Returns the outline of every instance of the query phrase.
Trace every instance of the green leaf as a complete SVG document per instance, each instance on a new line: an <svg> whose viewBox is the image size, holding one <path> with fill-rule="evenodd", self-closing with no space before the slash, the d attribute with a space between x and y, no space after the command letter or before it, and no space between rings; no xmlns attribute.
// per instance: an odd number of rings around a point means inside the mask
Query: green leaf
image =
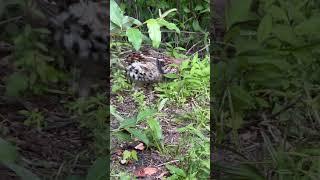
<svg viewBox="0 0 320 180"><path fill-rule="evenodd" d="M123 128L134 127L137 125L137 120L132 118L127 118L129 119L126 119L120 122L120 124L119 129Z"/></svg>
<svg viewBox="0 0 320 180"><path fill-rule="evenodd" d="M105 176L109 167L109 161L108 159L103 157L99 157L93 164L90 168L89 167L88 173L86 177L86 180L94 180L92 179L98 180Z"/></svg>
<svg viewBox="0 0 320 180"><path fill-rule="evenodd" d="M194 10L196 11L199 11L203 9L203 6L202 6L198 4L198 6L197 4Z"/></svg>
<svg viewBox="0 0 320 180"><path fill-rule="evenodd" d="M179 77L177 74L172 73L169 73L164 75L166 78L172 79L175 79Z"/></svg>
<svg viewBox="0 0 320 180"><path fill-rule="evenodd" d="M139 26L143 24L138 20L129 16L124 16L124 18L122 20L122 26L124 29L128 29L129 28L134 24Z"/></svg>
<svg viewBox="0 0 320 180"><path fill-rule="evenodd" d="M161 40L161 36L160 25L159 25L157 20L155 19L150 19L146 21L147 23L148 30L149 36L152 41L152 43L153 47L158 48L160 44Z"/></svg>
<svg viewBox="0 0 320 180"><path fill-rule="evenodd" d="M172 12L177 11L177 10L178 9L174 8L172 9L171 9L163 13L160 17L160 18L164 18L169 14Z"/></svg>
<svg viewBox="0 0 320 180"><path fill-rule="evenodd" d="M315 34L319 35L320 33L320 15L316 15L301 23L294 28L294 32L299 35L306 35Z"/></svg>
<svg viewBox="0 0 320 180"><path fill-rule="evenodd" d="M18 96L20 93L28 88L28 78L27 76L22 74L18 72L16 72L9 76L9 77L7 81L6 88L6 94L10 96Z"/></svg>
<svg viewBox="0 0 320 180"><path fill-rule="evenodd" d="M114 0L111 0L110 3L110 18L111 22L112 22L117 25L122 29L122 22L124 17L123 13L121 9L118 5Z"/></svg>
<svg viewBox="0 0 320 180"><path fill-rule="evenodd" d="M178 33L180 33L180 31L177 26L173 23L170 23L163 19L157 19L158 24L159 22L160 27L164 26L169 29L172 30L174 30Z"/></svg>
<svg viewBox="0 0 320 180"><path fill-rule="evenodd" d="M166 168L171 172L169 173L177 175L181 177L186 177L187 176L184 170L181 169L175 166L169 165L167 163Z"/></svg>
<svg viewBox="0 0 320 180"><path fill-rule="evenodd" d="M158 120L151 118L153 119L150 119L147 121L152 133L154 138L156 138L156 140L160 140L164 138L163 137L161 127L159 121L156 121Z"/></svg>
<svg viewBox="0 0 320 180"><path fill-rule="evenodd" d="M236 23L247 21L252 19L252 17L250 15L250 7L252 3L252 0L240 0L242 1L235 0L231 0L230 6L226 9L226 24L228 31L232 25Z"/></svg>
<svg viewBox="0 0 320 180"><path fill-rule="evenodd" d="M134 150L131 151L131 156L134 160L138 161L138 159L137 152Z"/></svg>
<svg viewBox="0 0 320 180"><path fill-rule="evenodd" d="M132 139L130 135L127 131L116 131L118 132L114 132L113 135L119 139L125 141L130 141Z"/></svg>
<svg viewBox="0 0 320 180"><path fill-rule="evenodd" d="M290 26L286 25L277 25L273 27L273 33L278 39L282 41L290 44L294 46L298 46L300 44L297 38L297 37L293 31L293 30Z"/></svg>
<svg viewBox="0 0 320 180"><path fill-rule="evenodd" d="M123 153L123 160L127 160L130 159L131 155L131 152L127 150L126 149Z"/></svg>
<svg viewBox="0 0 320 180"><path fill-rule="evenodd" d="M196 31L201 31L202 29L200 25L198 20L196 19L194 20L193 21L192 26L195 32Z"/></svg>
<svg viewBox="0 0 320 180"><path fill-rule="evenodd" d="M149 143L149 140L146 135L146 133L145 135L142 131L135 129L131 128L127 128L129 129L125 129L131 134L132 134L132 136L140 140L146 144L148 147Z"/></svg>
<svg viewBox="0 0 320 180"><path fill-rule="evenodd" d="M272 17L268 14L266 15L265 15L263 19L261 21L257 31L257 38L259 43L261 43L266 39L267 39L269 35L272 31Z"/></svg>
<svg viewBox="0 0 320 180"><path fill-rule="evenodd" d="M126 34L128 38L129 42L131 42L135 49L135 50L139 50L141 46L142 40L142 34L138 29L134 28L129 28L128 30L127 28Z"/></svg>
<svg viewBox="0 0 320 180"><path fill-rule="evenodd" d="M17 148L13 146L1 138L0 139L0 162L13 162L17 159L18 155L18 153L16 149Z"/></svg>
<svg viewBox="0 0 320 180"><path fill-rule="evenodd" d="M165 98L161 100L158 106L158 111L161 111L163 109L165 105L168 100L168 98Z"/></svg>
<svg viewBox="0 0 320 180"><path fill-rule="evenodd" d="M117 113L115 108L112 106L110 106L110 114L114 116L117 120L122 121L124 121L124 118Z"/></svg>
<svg viewBox="0 0 320 180"><path fill-rule="evenodd" d="M272 16L275 20L282 20L286 22L288 21L288 19L285 11L279 7L274 5L272 5L269 9L268 11Z"/></svg>
<svg viewBox="0 0 320 180"><path fill-rule="evenodd" d="M146 119L148 117L152 116L157 112L153 109L146 109L144 110L139 112L139 114L137 116L137 123L141 121L142 120Z"/></svg>
<svg viewBox="0 0 320 180"><path fill-rule="evenodd" d="M41 179L30 171L21 166L18 165L13 163L3 163L4 165L12 170L23 180L39 180Z"/></svg>

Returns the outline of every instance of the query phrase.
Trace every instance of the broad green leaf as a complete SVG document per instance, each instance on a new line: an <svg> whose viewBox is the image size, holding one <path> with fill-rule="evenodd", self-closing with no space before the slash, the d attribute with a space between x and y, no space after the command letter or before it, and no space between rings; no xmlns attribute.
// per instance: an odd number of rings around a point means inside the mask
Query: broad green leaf
<svg viewBox="0 0 320 180"><path fill-rule="evenodd" d="M178 75L173 73L171 73L163 75L167 78L171 79L175 79L179 77Z"/></svg>
<svg viewBox="0 0 320 180"><path fill-rule="evenodd" d="M17 158L18 157L18 153L15 147L10 144L1 138L0 139L0 162L14 162Z"/></svg>
<svg viewBox="0 0 320 180"><path fill-rule="evenodd" d="M192 26L195 32L196 31L201 31L202 29L200 25L198 20L196 19L194 20L193 21Z"/></svg>
<svg viewBox="0 0 320 180"><path fill-rule="evenodd" d="M137 125L137 120L132 118L127 118L129 119L126 119L120 122L120 124L119 129L123 128L134 127Z"/></svg>
<svg viewBox="0 0 320 180"><path fill-rule="evenodd" d="M141 121L142 120L146 119L148 117L152 116L157 112L153 109L146 109L144 110L139 112L137 116L137 123Z"/></svg>
<svg viewBox="0 0 320 180"><path fill-rule="evenodd" d="M123 153L123 158L124 160L128 160L131 156L131 152L127 150L126 149Z"/></svg>
<svg viewBox="0 0 320 180"><path fill-rule="evenodd" d="M320 15L316 15L305 21L301 23L294 28L294 32L299 35L303 35L318 34L319 36L320 32Z"/></svg>
<svg viewBox="0 0 320 180"><path fill-rule="evenodd" d="M257 38L259 43L261 43L266 39L267 39L269 35L272 31L272 17L268 14L266 15L265 15L261 21L257 31Z"/></svg>
<svg viewBox="0 0 320 180"><path fill-rule="evenodd" d="M166 167L170 172L171 174L175 174L181 177L186 177L187 176L184 170L181 169L175 166L169 165L167 163Z"/></svg>
<svg viewBox="0 0 320 180"><path fill-rule="evenodd" d="M118 5L114 0L111 0L110 3L110 18L111 22L112 22L117 25L122 29L122 22L124 17L123 13L121 9Z"/></svg>
<svg viewBox="0 0 320 180"><path fill-rule="evenodd" d="M252 17L250 15L250 7L252 3L252 0L240 0L242 1L236 0L232 0L228 8L227 6L226 13L226 24L228 31L232 25L236 23L247 21L252 19Z"/></svg>
<svg viewBox="0 0 320 180"><path fill-rule="evenodd" d="M273 33L278 39L282 41L290 44L294 46L299 46L300 44L297 38L297 37L293 31L293 30L290 26L286 25L277 25L273 27Z"/></svg>
<svg viewBox="0 0 320 180"><path fill-rule="evenodd" d="M116 131L118 132L114 132L113 135L117 137L119 139L125 141L130 141L132 139L129 133L125 131Z"/></svg>
<svg viewBox="0 0 320 180"><path fill-rule="evenodd" d="M6 94L10 96L18 96L20 93L28 88L28 77L18 72L16 72L11 75L10 76L7 81L6 88Z"/></svg>
<svg viewBox="0 0 320 180"><path fill-rule="evenodd" d="M152 41L152 43L153 47L158 48L160 44L161 40L161 36L160 25L159 25L157 20L155 19L150 19L146 21L147 23L148 30L149 36Z"/></svg>
<svg viewBox="0 0 320 180"><path fill-rule="evenodd" d="M151 118L153 119L150 119L148 120L148 124L150 128L152 133L156 139L156 140L160 140L164 138L163 137L161 127L159 121L156 121L158 120Z"/></svg>
<svg viewBox="0 0 320 180"><path fill-rule="evenodd" d="M145 143L148 147L149 144L149 140L146 135L146 133L145 135L142 131L135 129L131 128L127 128L129 129L126 129L133 137L138 139Z"/></svg>
<svg viewBox="0 0 320 180"><path fill-rule="evenodd" d="M108 170L109 166L109 162L108 158L103 157L99 157L93 164L89 169L86 178L86 180L94 180L92 179L98 180L105 176Z"/></svg>
<svg viewBox="0 0 320 180"><path fill-rule="evenodd" d="M165 26L167 29L174 30L178 33L180 33L180 31L177 26L173 23L170 23L163 19L157 19L157 23L158 22L160 26Z"/></svg>
<svg viewBox="0 0 320 180"><path fill-rule="evenodd" d="M282 20L286 22L288 21L288 19L285 11L279 7L274 5L272 5L269 9L268 11L272 16L275 20Z"/></svg>
<svg viewBox="0 0 320 180"><path fill-rule="evenodd" d="M128 29L129 28L134 24L139 26L143 24L138 20L129 16L124 16L124 18L122 20L122 26L124 29Z"/></svg>
<svg viewBox="0 0 320 180"><path fill-rule="evenodd" d="M142 34L138 29L134 28L129 28L128 30L127 28L126 34L128 38L129 42L131 42L133 45L135 49L135 50L139 50L141 46L142 40Z"/></svg>
<svg viewBox="0 0 320 180"><path fill-rule="evenodd" d="M204 7L203 6L198 4L197 6L196 4L196 8L195 6L194 10L199 11L203 9Z"/></svg>
<svg viewBox="0 0 320 180"><path fill-rule="evenodd" d="M36 175L32 173L32 172L28 170L23 167L13 163L3 163L4 165L12 170L23 180L40 180L40 178Z"/></svg>
<svg viewBox="0 0 320 180"><path fill-rule="evenodd" d="M117 113L115 108L112 106L110 106L110 114L114 116L117 120L122 121L124 121L124 118Z"/></svg>
<svg viewBox="0 0 320 180"><path fill-rule="evenodd" d="M131 151L131 156L134 160L138 161L138 159L137 152L134 150Z"/></svg>

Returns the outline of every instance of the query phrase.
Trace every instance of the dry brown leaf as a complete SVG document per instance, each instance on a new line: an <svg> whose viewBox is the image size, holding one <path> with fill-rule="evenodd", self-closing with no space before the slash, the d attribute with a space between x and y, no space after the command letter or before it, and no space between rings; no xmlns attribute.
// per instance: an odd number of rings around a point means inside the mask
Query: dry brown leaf
<svg viewBox="0 0 320 180"><path fill-rule="evenodd" d="M158 168L151 167L147 167L147 168L140 169L136 171L135 171L134 175L137 177L143 177L150 176L158 172Z"/></svg>
<svg viewBox="0 0 320 180"><path fill-rule="evenodd" d="M143 151L145 148L144 144L142 143L138 144L136 147L135 145L135 149Z"/></svg>

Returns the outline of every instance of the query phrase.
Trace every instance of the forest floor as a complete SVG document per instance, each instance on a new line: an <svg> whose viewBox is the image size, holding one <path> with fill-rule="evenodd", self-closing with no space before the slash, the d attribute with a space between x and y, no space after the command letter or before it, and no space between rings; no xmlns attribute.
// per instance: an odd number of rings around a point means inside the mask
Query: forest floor
<svg viewBox="0 0 320 180"><path fill-rule="evenodd" d="M172 82L164 82L147 86L139 86L128 83L122 70L114 70L112 73L111 107L115 109L111 111L111 179L118 179L125 176L127 180L135 177L147 179L159 179L172 176L182 178L197 176L209 177L209 106L209 74L202 73L203 78L197 77L200 73L191 74L192 70L188 68L185 73L190 75L189 78L195 81L199 78L201 83L200 87L189 84L186 79L177 79ZM201 60L196 57L193 63L199 63L199 67L204 68L210 67L200 63L208 63L207 59ZM146 117L130 126L125 125L131 121L145 115ZM133 152L137 155L136 159L132 157L125 161L128 152ZM150 125L149 119L155 119L158 125ZM154 138L153 133L160 134L158 139ZM145 138L149 139L150 144L146 145ZM164 145L160 149L156 143ZM180 87L185 90L179 90ZM148 118L146 114L150 115Z"/></svg>

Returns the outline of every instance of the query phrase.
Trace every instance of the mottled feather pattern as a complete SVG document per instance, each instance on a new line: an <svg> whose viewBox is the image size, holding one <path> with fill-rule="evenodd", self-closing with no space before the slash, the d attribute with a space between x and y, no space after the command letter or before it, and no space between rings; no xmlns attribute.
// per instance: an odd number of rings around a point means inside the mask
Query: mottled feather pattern
<svg viewBox="0 0 320 180"><path fill-rule="evenodd" d="M106 17L106 13L105 6L101 3L95 3L90 1L87 3L80 3L74 4L69 7L67 11L62 11L59 15L50 18L51 26L54 32L54 39L57 43L59 45L73 55L77 56L81 59L89 58L95 60L101 60L105 55L106 47L108 43L107 38L105 21L103 21Z"/></svg>
<svg viewBox="0 0 320 180"><path fill-rule="evenodd" d="M182 60L173 58L163 54L151 49L147 50L129 53L124 60L127 65L126 69L126 73L129 79L136 82L149 83L159 82L163 80L164 80L164 76L165 74L174 73L178 73L178 69L176 66L172 66L173 64L178 65L180 64Z"/></svg>
<svg viewBox="0 0 320 180"><path fill-rule="evenodd" d="M52 31L54 44L65 51L65 60L66 64L71 64L73 69L80 69L73 79L73 83L78 84L73 86L74 91L78 91L80 96L87 96L92 82L105 75L105 67L107 55L107 46L109 45L107 37L107 8L106 1L100 1L96 2L88 1L87 2L81 1L71 4L69 4L61 10L56 3L49 2L48 0L37 0L38 6L46 16L49 22L47 27ZM99 72L102 68L103 72Z"/></svg>

